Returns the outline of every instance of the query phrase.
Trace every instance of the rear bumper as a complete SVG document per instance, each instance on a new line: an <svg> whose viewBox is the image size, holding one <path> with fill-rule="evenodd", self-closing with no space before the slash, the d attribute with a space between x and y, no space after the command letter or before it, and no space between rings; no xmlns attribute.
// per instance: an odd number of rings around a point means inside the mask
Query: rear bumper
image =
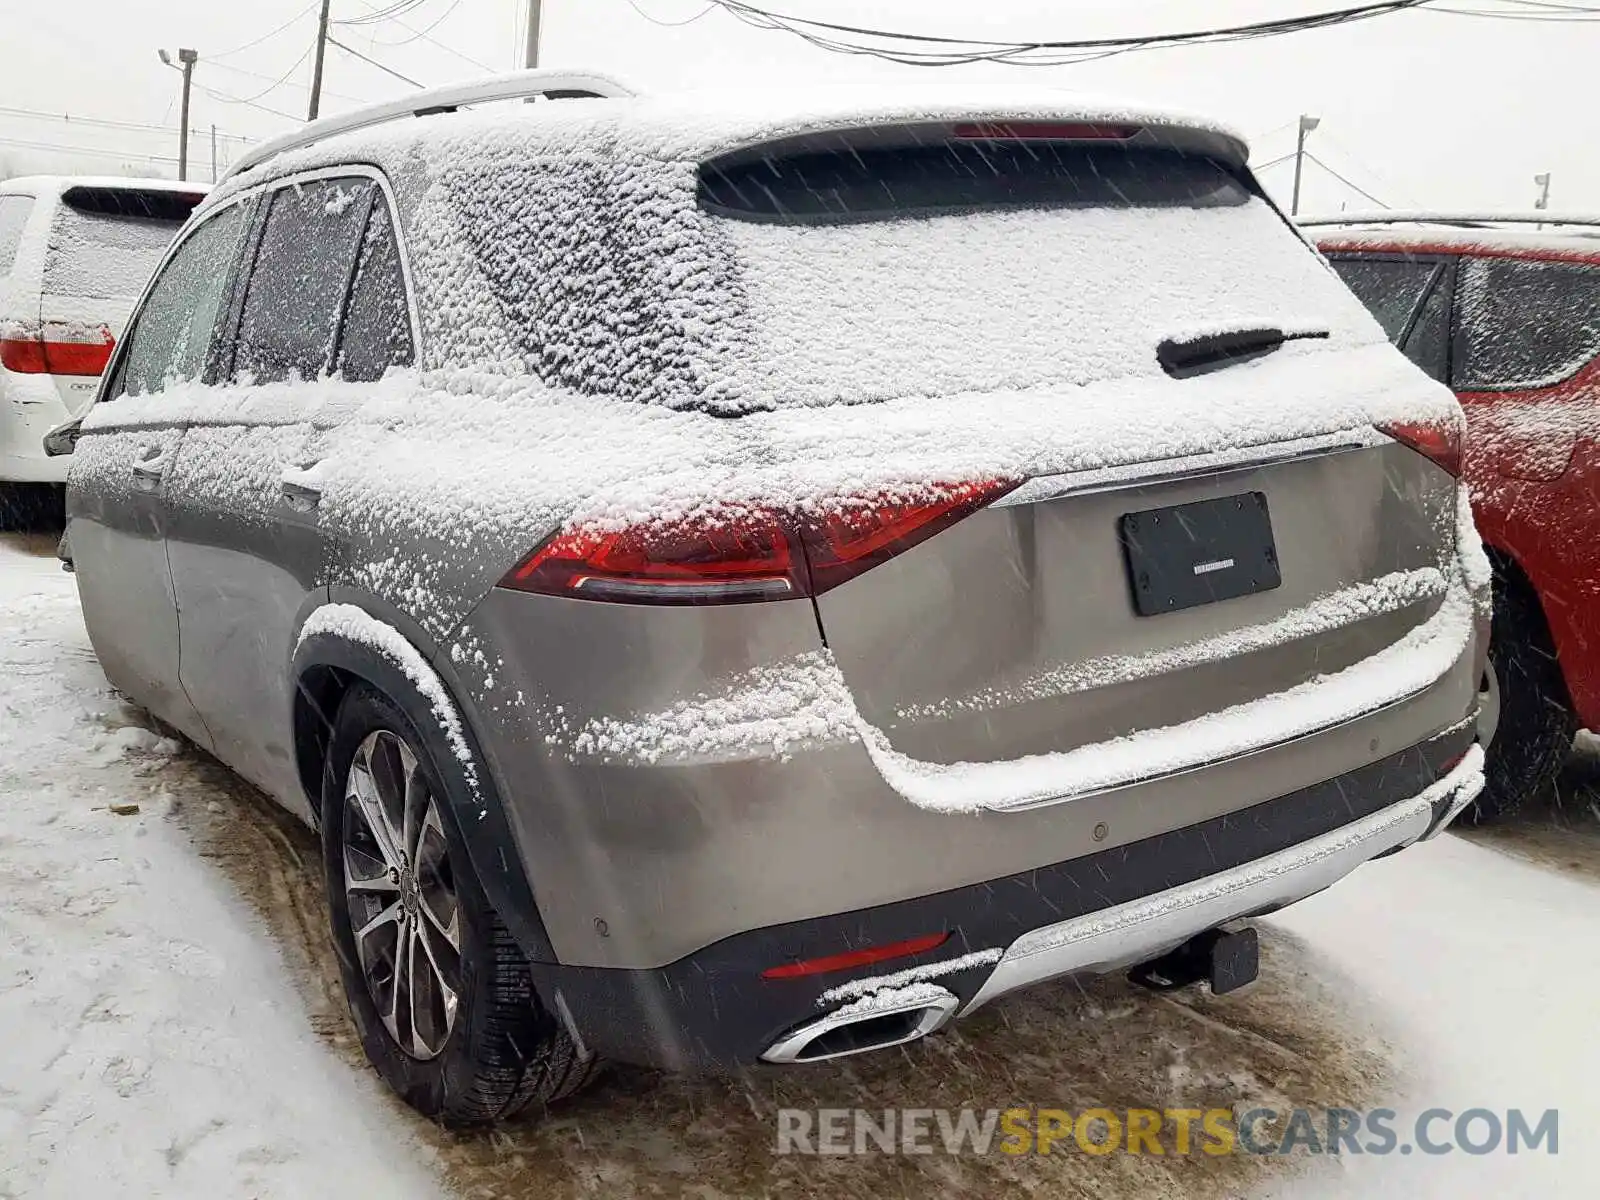
<svg viewBox="0 0 1600 1200"><path fill-rule="evenodd" d="M535 964L535 984L551 1009L567 1013L586 1048L616 1060L677 1069L701 1069L751 1064L792 1031L861 996L908 983L933 981L955 999L949 1008L967 1013L1007 991L1059 975L1106 973L1149 959L1222 922L1272 911L1327 887L1362 863L1431 836L1448 824L1481 785L1481 761L1470 722L1358 770L1238 811L1132 843L1019 874L920 898L737 934L661 968L638 970ZM952 935L937 951L868 968L781 980L762 979L765 968L948 931Z"/></svg>
<svg viewBox="0 0 1600 1200"><path fill-rule="evenodd" d="M1368 861L1431 837L1443 829L1482 788L1482 750L1476 747L1443 778L1417 796L1265 858L1130 903L1033 930L1012 943L962 1015L1002 995L1040 981L1071 974L1100 973L1145 962L1179 946L1193 936L1231 920L1274 911L1323 890Z"/></svg>

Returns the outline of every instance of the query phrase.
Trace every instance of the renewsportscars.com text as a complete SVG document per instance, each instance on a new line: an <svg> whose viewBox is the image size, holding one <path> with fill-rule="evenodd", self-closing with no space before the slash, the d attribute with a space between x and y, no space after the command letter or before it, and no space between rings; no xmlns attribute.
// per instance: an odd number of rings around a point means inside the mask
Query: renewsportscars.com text
<svg viewBox="0 0 1600 1200"><path fill-rule="evenodd" d="M1551 1108L1543 1111L1429 1108L1403 1118L1394 1110L1241 1108L1089 1109L1077 1113L1055 1108L969 1109L779 1109L777 1116L777 1154L835 1155L896 1154L1115 1154L1188 1156L1328 1154L1409 1155L1559 1153L1559 1111Z"/></svg>

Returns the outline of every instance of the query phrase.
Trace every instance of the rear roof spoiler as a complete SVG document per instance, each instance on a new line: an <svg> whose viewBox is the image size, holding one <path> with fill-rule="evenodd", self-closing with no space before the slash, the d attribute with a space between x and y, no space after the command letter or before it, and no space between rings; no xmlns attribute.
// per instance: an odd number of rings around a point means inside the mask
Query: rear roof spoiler
<svg viewBox="0 0 1600 1200"><path fill-rule="evenodd" d="M132 217L181 222L202 202L208 190L198 185L191 191L149 187L135 184L127 186L96 183L71 185L61 193L61 202L76 211L101 215Z"/></svg>

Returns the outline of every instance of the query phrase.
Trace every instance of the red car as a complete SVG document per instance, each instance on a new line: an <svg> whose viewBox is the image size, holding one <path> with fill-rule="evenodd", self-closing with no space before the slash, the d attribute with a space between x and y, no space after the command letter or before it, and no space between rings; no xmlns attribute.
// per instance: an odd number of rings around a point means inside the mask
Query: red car
<svg viewBox="0 0 1600 1200"><path fill-rule="evenodd" d="M1566 759L1576 727L1600 728L1600 221L1552 220L1549 214L1486 217L1389 212L1305 223L1334 267L1413 363L1457 392L1467 417L1464 470L1479 527L1494 568L1494 621L1481 734L1488 748L1488 784L1468 816L1482 822L1508 813L1551 781Z"/></svg>

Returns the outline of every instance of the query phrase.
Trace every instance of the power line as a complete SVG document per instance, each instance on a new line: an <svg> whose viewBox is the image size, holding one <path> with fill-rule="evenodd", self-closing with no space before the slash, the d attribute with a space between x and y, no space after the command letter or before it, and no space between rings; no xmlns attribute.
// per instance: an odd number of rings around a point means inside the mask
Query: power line
<svg viewBox="0 0 1600 1200"><path fill-rule="evenodd" d="M368 5L370 12L361 16L336 20L334 24L350 26L377 24L386 20L395 19L420 7L427 0L397 0L386 7L378 8Z"/></svg>
<svg viewBox="0 0 1600 1200"><path fill-rule="evenodd" d="M0 116L57 121L77 125L115 129L156 132L170 134L175 132L170 126L74 115L63 113L52 113L31 109L0 106ZM249 143L254 140L245 136L218 130L217 137ZM208 132L197 128L191 128L191 133L196 135Z"/></svg>
<svg viewBox="0 0 1600 1200"><path fill-rule="evenodd" d="M271 76L226 64L202 60L202 65L207 65L259 80L271 80ZM360 104L371 103L368 99L336 92L324 87L323 96L330 96ZM309 91L309 85L285 77L277 86L293 88L302 91Z"/></svg>
<svg viewBox="0 0 1600 1200"><path fill-rule="evenodd" d="M238 102L248 104L260 99L288 83L291 75L302 66L311 53L312 47L308 46L294 62L291 66L264 88L248 97L239 97Z"/></svg>
<svg viewBox="0 0 1600 1200"><path fill-rule="evenodd" d="M283 23L264 34L250 41L226 51L208 54L208 60L213 62L219 58L229 57L254 47L270 39L287 30L317 7L318 0L312 0L309 4Z"/></svg>
<svg viewBox="0 0 1600 1200"><path fill-rule="evenodd" d="M301 118L251 99L246 99L212 89L196 81L194 86L204 94L214 99L227 103L233 103L242 104L271 114L298 124L301 123Z"/></svg>
<svg viewBox="0 0 1600 1200"><path fill-rule="evenodd" d="M716 0L709 0L701 10L692 16L678 20L667 20L655 17L646 10L635 0L627 0L627 2L641 18L655 25L668 28L683 27L694 23L702 19L718 7Z"/></svg>
<svg viewBox="0 0 1600 1200"><path fill-rule="evenodd" d="M430 34L419 30L394 16L384 18L391 21L422 40L443 50L461 60L487 72L496 72L495 68L441 41ZM364 5L375 12L380 10L366 0L360 0Z"/></svg>
<svg viewBox="0 0 1600 1200"><path fill-rule="evenodd" d="M31 141L0 136L0 144L60 153L82 155L124 160L133 160L177 164L178 158L171 156L155 155L105 150L81 146Z"/></svg>
<svg viewBox="0 0 1600 1200"><path fill-rule="evenodd" d="M825 22L770 11L741 0L711 0L715 4L746 23L762 29L781 30L821 48L843 53L869 55L908 65L941 66L980 61L994 61L1032 65L1061 65L1140 50L1232 41L1280 35L1364 20L1420 7L1431 0L1382 0L1314 14L1199 30L1097 39L1005 41L971 37L948 37ZM859 37L889 45L863 43Z"/></svg>
<svg viewBox="0 0 1600 1200"><path fill-rule="evenodd" d="M1266 162L1252 165L1251 170L1258 173L1262 171L1270 168L1290 161L1296 157L1296 152L1291 152L1277 157Z"/></svg>
<svg viewBox="0 0 1600 1200"><path fill-rule="evenodd" d="M1297 120L1289 120L1258 135L1253 135L1248 138L1249 143L1254 146L1267 139L1275 136L1280 133L1296 127Z"/></svg>
<svg viewBox="0 0 1600 1200"><path fill-rule="evenodd" d="M461 4L462 0L453 0L443 13L423 29L416 32L410 37L394 42L379 42L374 37L373 41L385 46L394 47L409 45L416 41L425 39L451 16Z"/></svg>
<svg viewBox="0 0 1600 1200"><path fill-rule="evenodd" d="M1539 24L1581 24L1596 23L1600 18L1596 16L1566 15L1549 11L1515 12L1503 10L1467 9L1431 5L1421 10L1439 15L1469 17ZM1568 10L1572 15L1581 12L1596 13L1600 10L1575 10Z"/></svg>
<svg viewBox="0 0 1600 1200"><path fill-rule="evenodd" d="M405 75L329 36L327 39L328 43L382 71L420 89L425 86L416 80Z"/></svg>
<svg viewBox="0 0 1600 1200"><path fill-rule="evenodd" d="M1375 179L1392 193L1401 189L1394 188L1392 180L1384 173L1375 169L1354 153L1340 140L1324 129L1319 140L1336 148L1342 157L1360 167L1362 171Z"/></svg>
<svg viewBox="0 0 1600 1200"><path fill-rule="evenodd" d="M1392 207L1349 179L1308 150L1305 154L1306 158L1315 163L1341 182L1367 199L1386 209Z"/></svg>

